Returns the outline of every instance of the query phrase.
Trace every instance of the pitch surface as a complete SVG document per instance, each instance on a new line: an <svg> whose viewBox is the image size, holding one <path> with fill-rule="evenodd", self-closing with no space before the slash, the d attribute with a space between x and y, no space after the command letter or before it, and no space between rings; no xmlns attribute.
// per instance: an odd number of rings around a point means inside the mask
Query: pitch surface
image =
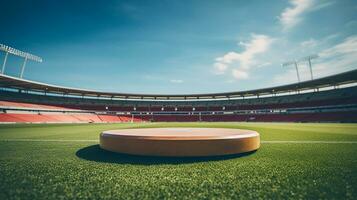
<svg viewBox="0 0 357 200"><path fill-rule="evenodd" d="M301 198L308 199L325 198L352 199L357 196L357 125L353 124L299 124L267 123L160 123L152 124L45 125L0 125L0 192L0 199L70 199L75 198L110 199L114 198L124 199L173 198L183 199L234 198L256 199L261 198ZM105 130L122 128L155 127L210 127L251 129L261 133L261 148L255 153L243 155L239 157L179 159L143 157L113 154L102 151L98 145L98 134Z"/></svg>

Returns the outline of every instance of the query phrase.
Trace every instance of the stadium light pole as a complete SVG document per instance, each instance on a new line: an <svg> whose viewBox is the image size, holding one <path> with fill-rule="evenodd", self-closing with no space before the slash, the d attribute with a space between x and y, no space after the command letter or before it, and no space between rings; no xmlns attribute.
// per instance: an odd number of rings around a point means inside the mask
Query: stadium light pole
<svg viewBox="0 0 357 200"><path fill-rule="evenodd" d="M24 72L27 61L27 57L26 56L22 66L20 77L21 79L23 76Z"/></svg>
<svg viewBox="0 0 357 200"><path fill-rule="evenodd" d="M20 78L22 78L24 73L25 68L27 63L27 60L30 60L38 62L42 63L41 62L43 61L41 57L36 56L26 52L21 51L11 47L5 45L0 43L0 50L6 52L5 58L3 63L2 70L1 72L4 73L6 63L8 55L8 54L12 54L16 56L23 57L24 59L24 61L21 69Z"/></svg>
<svg viewBox="0 0 357 200"><path fill-rule="evenodd" d="M311 78L311 80L313 80L313 76L312 65L311 60L318 58L318 55L314 54L315 55L311 55L303 58L298 61L304 62L302 61L307 61L309 65L310 72Z"/></svg>
<svg viewBox="0 0 357 200"><path fill-rule="evenodd" d="M5 68L7 60L8 54L8 52L6 52L2 67L1 73L4 74L5 72Z"/></svg>
<svg viewBox="0 0 357 200"><path fill-rule="evenodd" d="M286 67L292 65L294 65L296 70L296 71L298 82L300 82L300 77L298 67L298 63L295 59L294 61L286 62L282 64L282 67Z"/></svg>

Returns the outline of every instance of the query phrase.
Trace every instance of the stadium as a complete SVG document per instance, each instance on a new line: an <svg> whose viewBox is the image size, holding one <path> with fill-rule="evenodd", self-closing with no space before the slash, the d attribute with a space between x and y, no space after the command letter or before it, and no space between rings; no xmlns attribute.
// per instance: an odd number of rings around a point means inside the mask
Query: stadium
<svg viewBox="0 0 357 200"><path fill-rule="evenodd" d="M271 43L279 47L277 36L270 40L266 36L251 34L251 42L238 42L244 48L239 52L230 52L214 59L213 68L219 72L208 72L210 79L195 73L192 79L199 79L199 83L186 85L186 93L175 92L184 81L176 79L166 82L144 74L158 71L154 68L136 68L135 64L130 65L135 73L120 68L123 75L111 80L111 66L124 61L124 57L115 60L117 49L105 56L96 51L92 57L87 46L95 36L89 34L82 51L86 51L84 57L91 62L78 61L78 67L74 58L82 54L67 50L68 44L63 52L53 38L48 41L33 39L33 46L26 42L14 43L17 47L7 46L12 36L0 33L6 44L0 43L0 188L0 199L355 199L357 195L357 85L356 52L357 38L353 34L332 47L318 51L318 45L322 46L338 37L325 38L321 44L313 44L311 52L302 51L305 57L287 62L291 57L279 54L276 62L266 49ZM289 35L293 31L284 18L292 10L307 9L306 13L321 12L325 9L336 9L340 15L348 16L347 12L342 14L337 2L319 5L313 1L291 1L280 15L278 28L284 29L281 34ZM101 24L93 13L94 8L103 14L108 12L101 2L85 5L88 11L83 10L83 5L74 5L61 2L68 7L62 9L69 13L68 6L86 14L67 18L66 26L78 18L85 33L90 32L86 26L87 20ZM130 20L145 22L147 15L137 11L142 2L135 4L135 9L126 3L120 11L133 18L120 24L110 24L110 33L115 31L112 26L131 28ZM271 84L276 69L279 73L291 66L292 80ZM134 37L135 42L128 43L123 52L135 49L135 53L149 43L149 52L163 47L154 42L141 42L139 49L134 48L138 38ZM209 1L206 14L201 11L199 15L210 16L213 12L209 8L211 2L224 10L217 17L230 12L229 6ZM41 52L36 40L44 42L44 59L22 49L27 46L35 52ZM243 89L230 90L222 86L230 83L226 68L232 69L234 87ZM47 2L43 2L56 16L46 13L51 19L58 19L57 7ZM259 60L258 54L267 54L268 64L261 62L259 68L253 59ZM149 81L157 81L154 92L145 92ZM190 92L204 84L208 85L207 90L216 92ZM142 92L122 92L123 88L131 88L138 85ZM36 66L62 66L68 72L49 67L40 69ZM152 12L161 13L162 1L156 11L149 6L144 7ZM138 34L136 30L125 34L125 40L131 40L131 35ZM70 33L62 30L64 34L75 35L76 26L72 25ZM111 33L109 42L102 46L106 52L113 40ZM171 81L170 93L160 89ZM95 69L93 74L82 65L91 66L92 61ZM77 42L83 40L74 36L66 41ZM108 86L111 90L98 89L97 84ZM137 59L129 54L124 54L130 62ZM234 6L248 6L258 6L235 2ZM166 34L162 33L157 41L164 41ZM145 37L150 34L152 23L146 30ZM10 11L18 6L7 3ZM325 66L336 68L330 74ZM214 82L217 76L222 77L221 83ZM194 72L183 70L187 77ZM191 58L191 51L182 60ZM57 28L51 36L59 37L57 32ZM150 59L139 64L151 64ZM245 80L256 75L250 83ZM164 65L159 74L168 69ZM195 70L193 64L186 69ZM107 70L104 78L99 74ZM190 32L193 26L182 31ZM180 73L171 68L172 74ZM118 17L110 15L106 20ZM265 70L264 65L273 65ZM106 63L102 59L115 61ZM180 64L187 64L178 58ZM303 8L305 2L311 2ZM83 84L77 88L82 79Z"/></svg>
<svg viewBox="0 0 357 200"><path fill-rule="evenodd" d="M43 123L99 123L122 122L357 122L357 89L356 85L357 79L357 70L347 72L309 81L269 88L264 88L255 90L226 93L173 95L162 95L111 93L63 87L21 79L4 75L0 75L1 93L1 105L2 113L0 118L2 122Z"/></svg>

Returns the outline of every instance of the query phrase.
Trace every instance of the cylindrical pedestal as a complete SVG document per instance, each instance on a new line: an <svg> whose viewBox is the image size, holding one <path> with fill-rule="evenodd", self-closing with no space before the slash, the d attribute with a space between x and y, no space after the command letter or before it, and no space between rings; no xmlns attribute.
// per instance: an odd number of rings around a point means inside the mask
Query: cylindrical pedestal
<svg viewBox="0 0 357 200"><path fill-rule="evenodd" d="M257 150L260 146L260 137L258 133L254 131L237 129L211 128L145 128L141 129L126 129L105 131L100 134L100 147L103 149L114 152L136 155L157 156L187 157L200 156L213 156L237 154Z"/></svg>

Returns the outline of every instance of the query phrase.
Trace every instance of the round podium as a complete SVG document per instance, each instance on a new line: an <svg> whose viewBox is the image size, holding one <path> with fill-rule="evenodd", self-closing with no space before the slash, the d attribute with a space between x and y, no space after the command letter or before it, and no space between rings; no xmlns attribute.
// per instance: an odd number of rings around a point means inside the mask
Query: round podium
<svg viewBox="0 0 357 200"><path fill-rule="evenodd" d="M114 152L136 155L155 156L185 157L208 156L213 156L237 154L257 150L260 146L260 138L259 133L249 130L217 128L143 128L141 129L125 129L104 131L100 135L100 147L103 149Z"/></svg>

